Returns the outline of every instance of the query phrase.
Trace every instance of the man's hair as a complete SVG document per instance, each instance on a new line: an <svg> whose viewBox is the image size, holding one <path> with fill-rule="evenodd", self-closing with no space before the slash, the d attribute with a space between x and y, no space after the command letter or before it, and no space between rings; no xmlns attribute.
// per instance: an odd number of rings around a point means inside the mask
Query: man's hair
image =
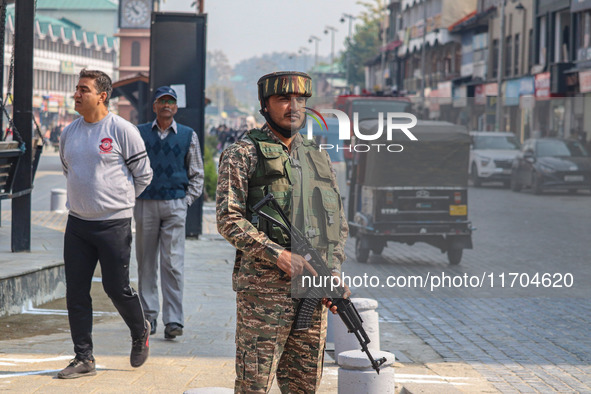
<svg viewBox="0 0 591 394"><path fill-rule="evenodd" d="M94 80L94 84L96 89L98 93L106 92L107 96L104 102L104 106L108 107L109 101L111 97L112 91L112 82L110 77L105 73L101 71L97 70L89 70L85 68L80 71L79 78L89 78Z"/></svg>

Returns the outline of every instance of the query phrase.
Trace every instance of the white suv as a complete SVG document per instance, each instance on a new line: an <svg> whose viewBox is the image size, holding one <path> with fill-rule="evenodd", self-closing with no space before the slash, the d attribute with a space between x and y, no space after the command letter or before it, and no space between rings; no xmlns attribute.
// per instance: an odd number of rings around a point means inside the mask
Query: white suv
<svg viewBox="0 0 591 394"><path fill-rule="evenodd" d="M505 187L510 187L511 171L513 161L519 152L520 144L517 138L513 133L505 132L490 132L474 131L470 133L472 141L471 145L469 171L473 185L477 187L481 186L482 182L502 182Z"/></svg>

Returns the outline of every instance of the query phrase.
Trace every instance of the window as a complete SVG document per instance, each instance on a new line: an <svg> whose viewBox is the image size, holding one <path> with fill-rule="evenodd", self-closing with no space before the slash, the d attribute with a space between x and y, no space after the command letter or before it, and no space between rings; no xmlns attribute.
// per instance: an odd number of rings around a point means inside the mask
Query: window
<svg viewBox="0 0 591 394"><path fill-rule="evenodd" d="M499 45L499 40L495 39L492 44L493 48L492 53L492 78L497 78L499 65L498 66Z"/></svg>
<svg viewBox="0 0 591 394"><path fill-rule="evenodd" d="M140 64L140 42L138 41L134 41L132 42L131 51L131 66L139 66Z"/></svg>
<svg viewBox="0 0 591 394"><path fill-rule="evenodd" d="M539 35L538 56L539 56L538 60L538 64L545 65L546 63L545 59L546 59L546 17L544 16L539 18Z"/></svg>
<svg viewBox="0 0 591 394"><path fill-rule="evenodd" d="M505 67L504 71L506 77L511 75L512 67L512 38L513 37L510 36L506 37L505 57L506 55L505 62Z"/></svg>
<svg viewBox="0 0 591 394"><path fill-rule="evenodd" d="M528 52L528 67L525 72L529 74L529 70L533 64L533 29L529 29Z"/></svg>
<svg viewBox="0 0 591 394"><path fill-rule="evenodd" d="M519 62L520 58L519 54L520 46L520 35L516 33L514 40L514 75L519 75Z"/></svg>

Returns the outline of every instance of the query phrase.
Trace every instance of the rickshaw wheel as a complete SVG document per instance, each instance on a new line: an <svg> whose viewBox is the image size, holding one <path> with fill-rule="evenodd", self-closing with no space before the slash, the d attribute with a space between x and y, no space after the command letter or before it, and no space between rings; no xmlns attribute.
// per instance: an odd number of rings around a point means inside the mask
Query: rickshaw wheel
<svg viewBox="0 0 591 394"><path fill-rule="evenodd" d="M369 256L370 249L368 248L362 248L361 245L361 238L357 236L356 241L355 248L355 252L356 260L360 263L367 263Z"/></svg>
<svg viewBox="0 0 591 394"><path fill-rule="evenodd" d="M447 254L448 260L451 265L458 265L460 262L462 258L463 250L462 248L450 248L447 252Z"/></svg>

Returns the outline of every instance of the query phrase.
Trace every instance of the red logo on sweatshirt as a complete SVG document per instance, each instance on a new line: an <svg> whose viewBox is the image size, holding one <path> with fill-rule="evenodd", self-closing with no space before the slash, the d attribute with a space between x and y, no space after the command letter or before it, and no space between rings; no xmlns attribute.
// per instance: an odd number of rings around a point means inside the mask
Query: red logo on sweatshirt
<svg viewBox="0 0 591 394"><path fill-rule="evenodd" d="M99 153L109 153L111 152L113 148L112 143L112 139L110 138L104 138L103 140L102 138L99 148L101 152Z"/></svg>

